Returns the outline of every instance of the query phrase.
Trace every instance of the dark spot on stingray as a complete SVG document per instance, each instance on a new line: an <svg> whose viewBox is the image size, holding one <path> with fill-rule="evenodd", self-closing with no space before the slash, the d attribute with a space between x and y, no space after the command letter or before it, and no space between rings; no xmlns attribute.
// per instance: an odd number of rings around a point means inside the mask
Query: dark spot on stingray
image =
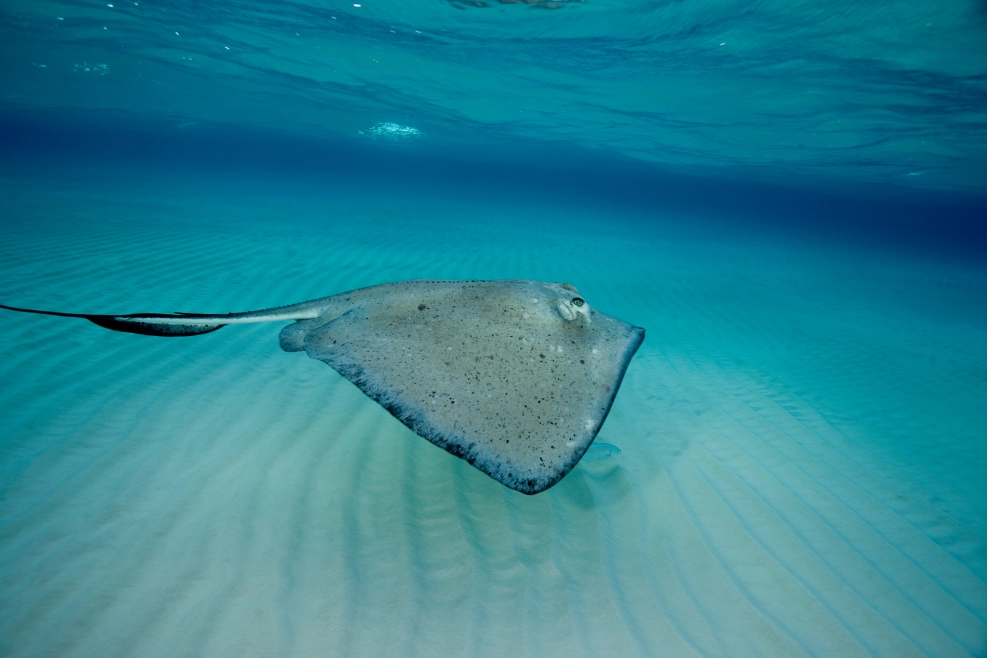
<svg viewBox="0 0 987 658"><path fill-rule="evenodd" d="M578 297L573 297L572 302L575 306L579 307L583 306L585 302L582 298Z"/></svg>
<svg viewBox="0 0 987 658"><path fill-rule="evenodd" d="M581 364L585 364L585 360L581 359L580 362Z"/></svg>
<svg viewBox="0 0 987 658"><path fill-rule="evenodd" d="M417 308L418 308L419 311L423 311L427 308L425 304L419 304Z"/></svg>

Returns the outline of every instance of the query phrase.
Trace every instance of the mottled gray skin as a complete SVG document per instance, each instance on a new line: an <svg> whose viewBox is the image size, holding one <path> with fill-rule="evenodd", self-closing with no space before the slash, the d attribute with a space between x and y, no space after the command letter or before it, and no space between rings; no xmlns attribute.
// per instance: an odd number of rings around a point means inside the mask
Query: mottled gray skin
<svg viewBox="0 0 987 658"><path fill-rule="evenodd" d="M324 361L370 396L415 432L511 488L529 495L543 491L558 482L574 467L593 440L607 416L627 366L644 337L644 330L582 305L578 291L570 285L520 280L498 281L413 281L383 285L334 296L318 318L300 321L283 329L280 342L286 351L305 350L309 356Z"/></svg>
<svg viewBox="0 0 987 658"><path fill-rule="evenodd" d="M216 331L224 325L296 320L281 331L280 342L285 351L301 351L330 365L418 434L513 489L530 495L544 491L562 479L576 464L593 441L608 414L627 366L644 338L644 330L592 309L572 285L522 280L482 281L443 281L419 280L375 286L298 304L257 311L219 315L142 313L126 315L77 314L0 306L13 311L82 318L117 331L158 336L190 336Z"/></svg>

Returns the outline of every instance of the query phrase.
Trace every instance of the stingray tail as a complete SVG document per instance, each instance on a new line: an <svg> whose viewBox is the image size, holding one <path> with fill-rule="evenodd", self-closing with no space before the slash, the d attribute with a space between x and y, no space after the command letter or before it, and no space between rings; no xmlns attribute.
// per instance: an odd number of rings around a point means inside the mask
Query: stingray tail
<svg viewBox="0 0 987 658"><path fill-rule="evenodd" d="M173 337L199 335L213 332L227 325L224 324L165 324L146 321L141 321L141 318L152 318L159 317L151 314L135 314L124 316L92 315L80 316L99 326L116 331L154 336Z"/></svg>
<svg viewBox="0 0 987 658"><path fill-rule="evenodd" d="M204 317L193 314L159 314L143 313L124 315L77 314L22 308L0 305L0 308L18 312L85 319L101 327L116 331L145 335L171 337L198 335L213 332L226 325L219 323L214 324L184 323L175 321L186 318Z"/></svg>

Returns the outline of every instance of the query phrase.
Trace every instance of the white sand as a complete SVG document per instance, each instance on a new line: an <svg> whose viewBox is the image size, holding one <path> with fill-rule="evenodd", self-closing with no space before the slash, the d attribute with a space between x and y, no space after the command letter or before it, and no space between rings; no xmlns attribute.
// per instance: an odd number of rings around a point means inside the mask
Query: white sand
<svg viewBox="0 0 987 658"><path fill-rule="evenodd" d="M647 328L648 335L599 439L620 447L619 457L580 466L551 491L531 498L515 493L414 435L321 362L279 351L275 325L232 327L199 338L161 339L107 332L83 321L4 313L0 320L0 654L6 656L867 656L971 656L987 652L987 438L982 397L987 383L987 272L974 266L734 234L694 220L683 224L592 207L578 212L527 199L372 194L374 189L343 186L284 205L269 198L146 187L45 190L7 179L0 197L0 302L80 312L239 311L305 300L365 285L409 278L530 278L573 282L596 308Z"/></svg>

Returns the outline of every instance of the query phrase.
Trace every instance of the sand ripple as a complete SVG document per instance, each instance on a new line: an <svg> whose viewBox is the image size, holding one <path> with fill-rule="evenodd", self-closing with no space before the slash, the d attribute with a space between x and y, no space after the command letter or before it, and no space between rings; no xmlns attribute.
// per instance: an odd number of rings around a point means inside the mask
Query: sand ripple
<svg viewBox="0 0 987 658"><path fill-rule="evenodd" d="M973 656L987 649L987 577L981 411L987 322L972 302L984 292L984 273L882 259L849 267L835 255L797 245L720 243L697 236L672 238L638 218L575 216L537 205L480 210L432 201L386 204L351 198L288 208L254 201L235 208L207 198L151 201L68 197L9 204L0 244L0 292L5 303L89 312L173 311L226 312L283 304L383 281L420 277L569 279L598 307L649 330L600 439L621 447L620 457L580 466L556 488L536 497L518 495L417 437L320 362L279 352L276 326L231 327L207 336L172 341L110 333L80 321L4 314L0 319L0 654L14 656L506 656ZM946 302L936 291L945 276L951 282ZM919 287L925 292L904 298L889 293Z"/></svg>

